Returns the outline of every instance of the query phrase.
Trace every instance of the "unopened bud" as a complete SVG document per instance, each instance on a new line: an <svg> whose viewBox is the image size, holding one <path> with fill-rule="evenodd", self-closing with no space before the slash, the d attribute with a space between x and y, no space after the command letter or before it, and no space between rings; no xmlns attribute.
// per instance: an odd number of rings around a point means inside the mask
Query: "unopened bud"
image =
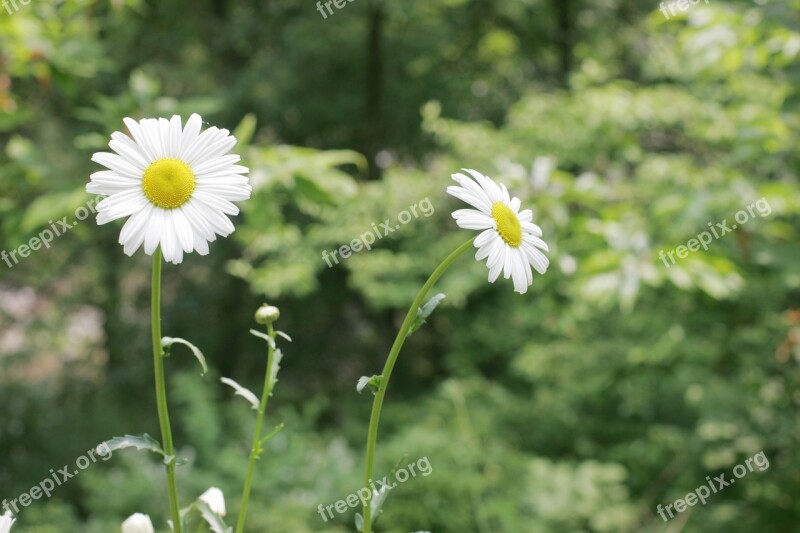
<svg viewBox="0 0 800 533"><path fill-rule="evenodd" d="M277 307L265 304L259 308L255 314L255 320L258 324L267 325L271 324L279 319L280 315L280 311Z"/></svg>

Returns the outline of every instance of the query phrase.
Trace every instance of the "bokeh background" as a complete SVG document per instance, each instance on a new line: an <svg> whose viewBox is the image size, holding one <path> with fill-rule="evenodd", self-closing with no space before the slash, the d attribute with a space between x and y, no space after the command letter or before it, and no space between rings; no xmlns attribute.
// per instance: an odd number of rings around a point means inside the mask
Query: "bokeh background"
<svg viewBox="0 0 800 533"><path fill-rule="evenodd" d="M800 277L797 131L800 117L800 1L708 1L666 19L655 0L354 0L325 20L311 0L35 0L24 6L0 12L0 247L10 252L86 202L91 153L105 150L110 132L123 129L121 118L200 114L211 123L235 131L255 189L231 238L213 243L211 255L165 267L164 335L187 337L204 351L213 370L202 378L192 358L178 351L167 363L171 410L179 452L191 462L178 471L185 504L213 484L224 489L231 513L237 510L254 414L217 379L225 375L259 391L266 357L263 342L248 334L255 310L264 300L281 307L280 328L292 335L267 421L286 428L268 443L251 500L250 532L353 532L353 511L325 524L316 511L358 489L371 398L354 390L358 377L379 372L402 317L425 276L468 235L449 218L458 203L444 194L453 171L475 167L504 183L533 210L551 248L551 269L522 297L505 281L487 284L485 266L463 256L436 287L448 297L401 354L384 410L376 471L387 473L399 460L428 457L434 472L391 491L377 528L383 532L796 531L799 526ZM99 227L87 220L10 269L0 262L0 497L12 499L109 437L129 433L158 435L149 340L149 257L127 258L116 242L121 223ZM147 512L163 528L166 508L162 468L153 455L127 450L93 466L23 511L13 532L111 532L132 512ZM655 511L761 450L771 464L664 524ZM321 256L427 197L436 214L414 220L376 245L329 269ZM673 249L763 197L772 209L666 269L657 253Z"/></svg>

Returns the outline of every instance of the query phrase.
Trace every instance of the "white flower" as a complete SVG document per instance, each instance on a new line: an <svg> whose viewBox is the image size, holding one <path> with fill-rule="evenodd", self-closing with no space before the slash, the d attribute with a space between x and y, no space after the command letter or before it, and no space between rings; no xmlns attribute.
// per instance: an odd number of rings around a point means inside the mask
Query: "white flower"
<svg viewBox="0 0 800 533"><path fill-rule="evenodd" d="M9 533L13 524L15 523L15 519L10 511L6 511L6 512L0 519L0 533Z"/></svg>
<svg viewBox="0 0 800 533"><path fill-rule="evenodd" d="M154 528L148 515L139 513L135 513L123 522L121 528L121 533L154 533Z"/></svg>
<svg viewBox="0 0 800 533"><path fill-rule="evenodd" d="M212 512L222 517L226 516L226 506L223 492L218 488L212 486L197 499L206 503Z"/></svg>
<svg viewBox="0 0 800 533"><path fill-rule="evenodd" d="M226 155L237 143L227 130L212 127L201 133L202 118L194 113L183 128L180 117L141 120L123 119L133 138L119 132L113 133L109 145L115 153L100 152L93 155L91 160L110 169L93 173L86 189L89 193L109 196L97 204L97 224L104 224L120 218L129 217L122 229L119 239L127 255L132 255L144 244L145 254L152 255L160 244L166 262L181 263L184 253L195 251L202 255L209 254L208 243L214 241L217 235L225 237L235 230L227 215L237 215L240 209L231 202L249 199L252 190L245 175L250 169L236 164L240 161L239 155Z"/></svg>
<svg viewBox="0 0 800 533"><path fill-rule="evenodd" d="M541 274L545 274L550 261L540 250L548 251L548 245L541 239L542 231L538 226L532 223L532 211L528 209L520 211L521 201L515 197L511 198L505 186L499 185L489 178L474 170L465 169L475 180L463 174L455 174L451 177L461 186L449 186L446 192L476 208L474 209L461 209L451 213L460 228L484 231L474 240L474 245L478 250L475 257L479 261L485 259L489 271L488 280L493 283L502 271L506 279L512 277L515 291L524 294L532 283L531 265Z"/></svg>

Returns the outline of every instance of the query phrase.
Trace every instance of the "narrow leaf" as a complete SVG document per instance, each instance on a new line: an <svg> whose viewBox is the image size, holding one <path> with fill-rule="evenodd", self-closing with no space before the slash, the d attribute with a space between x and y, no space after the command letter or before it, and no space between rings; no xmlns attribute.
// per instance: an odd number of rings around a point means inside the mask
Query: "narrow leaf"
<svg viewBox="0 0 800 533"><path fill-rule="evenodd" d="M272 350L276 349L276 345L274 339L268 335L262 332L256 330L250 329L250 333L266 341Z"/></svg>
<svg viewBox="0 0 800 533"><path fill-rule="evenodd" d="M249 402L254 410L258 410L260 406L259 400L255 394L248 389L240 385L235 381L231 379L223 377L220 381L234 389L235 395L239 395Z"/></svg>
<svg viewBox="0 0 800 533"><path fill-rule="evenodd" d="M292 342L292 340L290 336L284 332L282 331L276 331L275 333L279 336L283 337L285 339L289 342Z"/></svg>
<svg viewBox="0 0 800 533"><path fill-rule="evenodd" d="M426 321L440 303L446 296L442 293L438 293L429 300L428 302L418 309L414 320L408 331L408 335L410 335L419 329Z"/></svg>
<svg viewBox="0 0 800 533"><path fill-rule="evenodd" d="M122 437L115 437L103 443L107 450L114 451L133 447L139 450L144 450L151 451L166 457L166 454L161 447L161 444L145 433L139 436L130 435L126 435Z"/></svg>
<svg viewBox="0 0 800 533"><path fill-rule="evenodd" d="M196 500L195 505L200 512L203 518L209 525L209 526L214 533L230 533L234 530L225 524L223 518L212 511L206 502L200 500Z"/></svg>
<svg viewBox="0 0 800 533"><path fill-rule="evenodd" d="M164 337L162 340L162 348L168 353L173 344L181 344L188 347L199 362L202 368L202 375L205 375L208 371L208 369L205 358L201 351L191 343L181 338Z"/></svg>

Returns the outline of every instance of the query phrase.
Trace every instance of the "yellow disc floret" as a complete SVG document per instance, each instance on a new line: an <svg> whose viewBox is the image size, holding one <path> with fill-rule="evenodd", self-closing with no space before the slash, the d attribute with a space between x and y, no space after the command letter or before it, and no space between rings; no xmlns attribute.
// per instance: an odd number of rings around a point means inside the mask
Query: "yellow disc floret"
<svg viewBox="0 0 800 533"><path fill-rule="evenodd" d="M492 216L496 222L497 226L497 231L504 241L511 246L518 247L522 242L522 228L517 216L507 205L502 202L495 202L492 206Z"/></svg>
<svg viewBox="0 0 800 533"><path fill-rule="evenodd" d="M145 170L142 183L143 192L150 201L157 206L164 209L174 209L179 207L189 200L195 188L195 176L188 164L177 159L169 158L164 158L155 161Z"/></svg>

